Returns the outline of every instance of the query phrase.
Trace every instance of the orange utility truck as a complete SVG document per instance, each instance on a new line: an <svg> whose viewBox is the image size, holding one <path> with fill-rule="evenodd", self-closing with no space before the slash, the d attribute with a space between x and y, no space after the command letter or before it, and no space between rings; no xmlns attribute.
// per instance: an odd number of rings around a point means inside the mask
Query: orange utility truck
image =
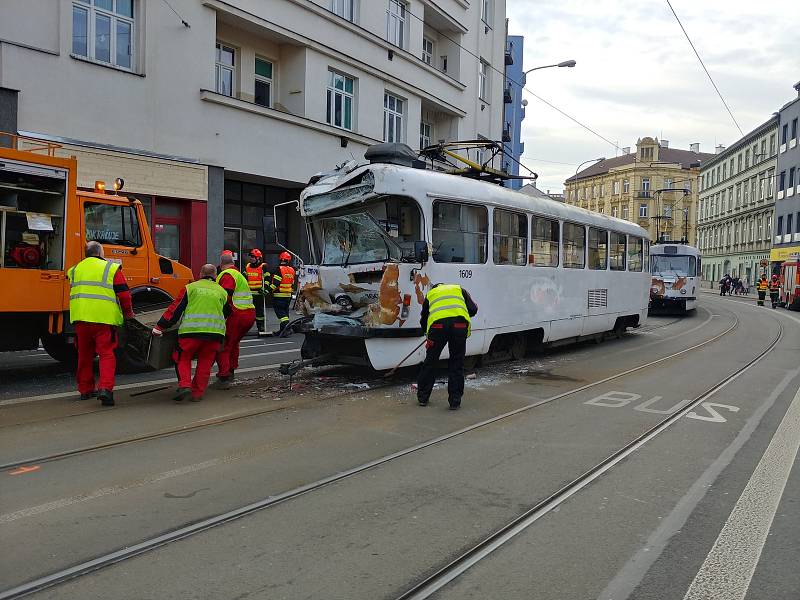
<svg viewBox="0 0 800 600"><path fill-rule="evenodd" d="M796 310L800 311L800 254L795 254L782 263L780 279L781 285L781 305L791 310Z"/></svg>
<svg viewBox="0 0 800 600"><path fill-rule="evenodd" d="M85 242L94 240L103 244L106 258L120 263L132 292L134 311L139 312L169 302L193 277L189 268L156 253L142 204L119 193L124 181L116 179L111 192L98 180L93 192L79 191L76 184L77 159L56 156L58 145L0 132L0 305L0 351L34 350L41 343L50 356L62 362L74 361L73 330L69 322L69 283L65 272L85 257ZM144 357L129 355L124 346L118 353L122 369L134 370Z"/></svg>

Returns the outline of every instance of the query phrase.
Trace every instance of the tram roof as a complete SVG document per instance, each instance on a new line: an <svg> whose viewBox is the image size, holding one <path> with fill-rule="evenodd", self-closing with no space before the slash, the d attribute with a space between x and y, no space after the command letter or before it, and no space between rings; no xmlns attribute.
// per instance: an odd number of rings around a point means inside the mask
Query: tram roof
<svg viewBox="0 0 800 600"><path fill-rule="evenodd" d="M575 221L589 225L635 235L649 239L649 232L635 223L559 202L531 196L493 184L465 177L428 170L387 164L372 164L359 167L345 174L325 177L305 189L301 196L301 211L309 216L382 195L412 195L418 200L426 195L431 202L435 199L477 201L487 205L534 213L541 216L570 221ZM330 204L323 209L310 210L304 205L307 199L344 189L362 180L368 170L375 177L371 194L358 196L350 200L343 200L341 204Z"/></svg>

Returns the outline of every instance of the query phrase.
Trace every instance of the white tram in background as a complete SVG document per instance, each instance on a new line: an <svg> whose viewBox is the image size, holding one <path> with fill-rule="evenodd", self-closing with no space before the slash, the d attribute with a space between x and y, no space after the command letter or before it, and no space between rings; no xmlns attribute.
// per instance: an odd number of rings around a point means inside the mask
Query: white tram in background
<svg viewBox="0 0 800 600"><path fill-rule="evenodd" d="M660 311L669 311L685 313L695 309L701 282L701 255L697 248L678 242L665 242L652 245L650 249L650 269L652 276L650 295L650 308L652 313Z"/></svg>
<svg viewBox="0 0 800 600"><path fill-rule="evenodd" d="M489 183L419 168L380 163L358 166L352 162L333 172L316 176L300 196L300 211L306 222L314 264L300 268L298 306L308 318L296 329L305 334L302 356L319 364L336 363L364 365L380 370L394 367L423 340L419 320L425 294L433 283L458 283L467 289L479 307L467 345L467 356L501 353L519 359L530 346L639 327L647 318L650 280L648 232L636 224L560 203L536 198ZM425 350L420 346L402 365L421 363Z"/></svg>

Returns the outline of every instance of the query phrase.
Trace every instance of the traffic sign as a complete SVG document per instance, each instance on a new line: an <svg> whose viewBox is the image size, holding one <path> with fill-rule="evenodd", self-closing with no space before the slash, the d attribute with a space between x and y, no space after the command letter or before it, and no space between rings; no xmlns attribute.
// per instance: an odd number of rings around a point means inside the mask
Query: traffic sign
<svg viewBox="0 0 800 600"><path fill-rule="evenodd" d="M768 267L769 265L770 264L768 259L762 259L759 264L760 264L761 267Z"/></svg>

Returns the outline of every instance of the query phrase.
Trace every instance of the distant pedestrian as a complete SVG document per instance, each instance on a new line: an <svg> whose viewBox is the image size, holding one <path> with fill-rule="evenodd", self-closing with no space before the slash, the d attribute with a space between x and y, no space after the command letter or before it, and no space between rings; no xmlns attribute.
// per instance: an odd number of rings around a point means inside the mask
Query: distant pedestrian
<svg viewBox="0 0 800 600"><path fill-rule="evenodd" d="M133 317L131 294L119 264L105 259L102 245L94 240L86 244L85 252L86 258L70 269L67 274L70 284L70 322L74 324L78 357L76 376L80 400L86 400L96 395L103 406L114 406L113 390L115 381L116 357L114 351L118 344L117 328L124 324L124 319ZM99 386L96 390L93 364L95 355L99 356Z"/></svg>
<svg viewBox="0 0 800 600"><path fill-rule="evenodd" d="M221 343L225 337L226 326L225 313L229 311L227 292L215 282L216 268L213 264L205 264L200 271L200 280L187 284L160 319L152 332L154 336L161 336L165 330L180 322L178 330L178 346L173 354L178 380L178 387L173 399L178 402L188 398L198 403L202 398L207 387L212 367ZM192 378L192 362L195 358L197 362L194 378Z"/></svg>
<svg viewBox="0 0 800 600"><path fill-rule="evenodd" d="M280 263L278 269L272 275L270 287L273 297L273 308L276 316L279 320L279 329L278 333L283 332L289 321L289 311L293 293L296 283L296 274L295 270L291 265L292 255L288 252L284 251L279 256Z"/></svg>
<svg viewBox="0 0 800 600"><path fill-rule="evenodd" d="M427 336L426 355L418 377L417 399L420 406L426 406L429 402L435 380L435 367L445 346L448 346L449 353L448 370L448 401L451 410L457 410L460 406L464 389L464 361L466 349L466 341L470 334L471 318L477 314L478 308L466 290L455 284L436 284L428 291L422 307L420 323Z"/></svg>
<svg viewBox="0 0 800 600"><path fill-rule="evenodd" d="M216 280L228 294L228 304L230 311L226 321L226 331L224 345L217 355L218 370L217 375L217 381L219 389L228 389L234 377L238 364L241 340L252 327L255 321L255 307L247 280L235 266L233 255L223 254L220 258L221 269Z"/></svg>

